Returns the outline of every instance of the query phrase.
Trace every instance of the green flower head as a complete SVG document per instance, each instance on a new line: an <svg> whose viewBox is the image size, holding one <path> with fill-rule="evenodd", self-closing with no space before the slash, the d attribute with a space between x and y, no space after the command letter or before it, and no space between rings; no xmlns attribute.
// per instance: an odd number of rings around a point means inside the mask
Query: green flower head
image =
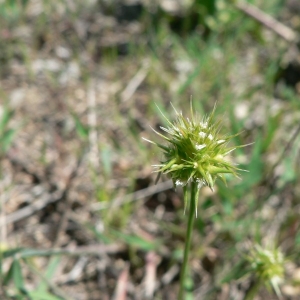
<svg viewBox="0 0 300 300"><path fill-rule="evenodd" d="M268 287L272 286L275 291L277 295L281 295L279 285L283 282L284 278L284 271L285 273L284 266L286 260L283 254L279 249L271 248L263 248L259 245L255 245L250 254L247 258L251 265L251 270L255 275L258 281Z"/></svg>
<svg viewBox="0 0 300 300"><path fill-rule="evenodd" d="M210 115L201 119L193 113L192 104L191 107L191 118L186 118L174 108L178 119L173 123L164 116L168 124L168 128L160 127L167 135L161 134L153 129L156 133L166 141L166 145L147 140L161 148L164 153L164 159L159 165L155 165L156 171L168 174L172 178L174 186L185 186L190 182L196 182L199 188L203 185L209 186L212 191L217 177L226 182L224 175L229 174L237 175L238 168L228 160L226 160L226 156L235 149L244 146L229 147L228 143L233 136L220 135L221 124L220 120L214 124L213 119L215 108Z"/></svg>

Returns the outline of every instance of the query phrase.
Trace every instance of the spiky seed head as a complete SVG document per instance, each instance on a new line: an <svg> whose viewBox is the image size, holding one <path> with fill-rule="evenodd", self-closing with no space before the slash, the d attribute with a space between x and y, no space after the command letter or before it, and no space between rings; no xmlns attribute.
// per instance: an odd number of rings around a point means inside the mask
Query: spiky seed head
<svg viewBox="0 0 300 300"><path fill-rule="evenodd" d="M280 296L281 294L279 286L283 281L284 277L284 267L286 260L283 254L280 249L272 248L264 248L259 245L255 245L251 251L247 258L250 263L251 269L258 281L267 286L268 287L272 286L277 295Z"/></svg>
<svg viewBox="0 0 300 300"><path fill-rule="evenodd" d="M167 134L165 135L153 130L167 142L162 144L148 140L147 141L156 145L162 149L164 154L164 159L159 165L155 165L156 171L168 174L173 180L174 186L184 186L190 182L198 182L199 189L203 184L213 190L216 179L219 178L226 182L224 174L232 174L236 176L239 169L228 160L227 161L226 156L235 149L244 146L229 147L228 143L233 136L225 135L220 135L221 121L214 123L213 119L215 108L209 116L200 119L198 115L194 115L191 104L191 118L184 118L183 115L175 110L177 117L176 121L173 123L164 116L168 123L168 127L160 127Z"/></svg>

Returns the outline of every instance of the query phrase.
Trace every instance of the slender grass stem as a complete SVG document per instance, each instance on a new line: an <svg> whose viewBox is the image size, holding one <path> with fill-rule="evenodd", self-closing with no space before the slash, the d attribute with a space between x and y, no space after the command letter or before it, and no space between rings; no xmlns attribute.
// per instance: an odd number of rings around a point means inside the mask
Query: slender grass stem
<svg viewBox="0 0 300 300"><path fill-rule="evenodd" d="M191 191L190 206L188 219L188 223L186 235L185 247L184 254L184 258L180 276L180 289L178 297L178 300L183 300L184 298L185 281L188 262L189 251L190 251L191 238L193 226L196 208L195 206L197 201L196 201L197 194L198 196L197 190L198 188L197 183L193 182L191 184Z"/></svg>
<svg viewBox="0 0 300 300"><path fill-rule="evenodd" d="M258 293L260 286L261 288L261 284L258 280L258 282L254 283L253 284L248 290L245 295L245 300L253 300L256 296Z"/></svg>

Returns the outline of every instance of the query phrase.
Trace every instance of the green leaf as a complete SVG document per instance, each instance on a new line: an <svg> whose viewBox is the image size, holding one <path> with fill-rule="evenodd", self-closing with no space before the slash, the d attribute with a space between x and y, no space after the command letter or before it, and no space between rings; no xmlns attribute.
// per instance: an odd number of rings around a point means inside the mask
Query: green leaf
<svg viewBox="0 0 300 300"><path fill-rule="evenodd" d="M0 145L2 149L3 152L6 152L9 148L17 131L16 129L10 129L6 131L5 131L1 137L0 138Z"/></svg>
<svg viewBox="0 0 300 300"><path fill-rule="evenodd" d="M104 243L104 244L108 244L112 243L112 240L104 234L98 231L95 227L96 226L93 226L89 224L88 223L85 227L92 232L97 239L98 240Z"/></svg>
<svg viewBox="0 0 300 300"><path fill-rule="evenodd" d="M51 249L47 250L43 249L39 249L23 248L16 248L4 252L3 254L3 258L5 258L13 256L17 253L19 257L23 258L37 256L45 256L54 255L63 254L63 249L57 253L58 252L54 249L52 252Z"/></svg>
<svg viewBox="0 0 300 300"><path fill-rule="evenodd" d="M10 284L8 283L12 280L13 274L13 263L11 263L11 265L5 276L4 275L3 284L4 286L8 284Z"/></svg>
<svg viewBox="0 0 300 300"><path fill-rule="evenodd" d="M3 285L7 285L11 280L13 280L15 287L20 290L25 288L24 287L23 277L19 260L15 259L14 259L3 281Z"/></svg>
<svg viewBox="0 0 300 300"><path fill-rule="evenodd" d="M44 276L46 279L51 280L54 276L55 272L61 261L61 257L59 256L52 256L50 260L45 273ZM36 292L41 292L45 291L48 287L48 285L46 281L44 280L42 280L37 289ZM42 299L41 297L40 299Z"/></svg>
<svg viewBox="0 0 300 300"><path fill-rule="evenodd" d="M48 293L49 292L43 291L35 290L37 291L32 291L28 293L31 300L62 300L62 298L56 296Z"/></svg>
<svg viewBox="0 0 300 300"><path fill-rule="evenodd" d="M2 118L0 120L0 134L3 133L8 123L13 115L13 111L12 111L6 106L5 106L2 114Z"/></svg>
<svg viewBox="0 0 300 300"><path fill-rule="evenodd" d="M147 251L154 250L158 248L161 243L159 240L159 242L157 241L153 242L147 241L142 238L138 236L128 235L121 232L115 230L111 230L110 233L117 238L121 239L124 242L129 245L133 247L136 247L142 250Z"/></svg>
<svg viewBox="0 0 300 300"><path fill-rule="evenodd" d="M80 138L85 139L89 138L88 137L89 131L88 127L84 126L77 115L74 113L72 113L72 116L75 122L75 125L76 131Z"/></svg>
<svg viewBox="0 0 300 300"><path fill-rule="evenodd" d="M15 255L15 254L20 252L25 248L15 248L11 249L3 251L2 255L3 259L8 258Z"/></svg>
<svg viewBox="0 0 300 300"><path fill-rule="evenodd" d="M106 176L110 177L112 172L112 161L111 156L112 152L110 148L108 146L104 146L101 150L101 158L102 162L103 170Z"/></svg>
<svg viewBox="0 0 300 300"><path fill-rule="evenodd" d="M20 290L24 288L24 284L23 277L21 269L20 261L16 259L13 262L12 271L13 269L13 280L16 287Z"/></svg>
<svg viewBox="0 0 300 300"><path fill-rule="evenodd" d="M1 11L0 9L0 11L1 15L7 19L9 21L13 21L17 19L20 15L21 11L21 6L19 5L19 1L13 0L7 0L0 4Z"/></svg>

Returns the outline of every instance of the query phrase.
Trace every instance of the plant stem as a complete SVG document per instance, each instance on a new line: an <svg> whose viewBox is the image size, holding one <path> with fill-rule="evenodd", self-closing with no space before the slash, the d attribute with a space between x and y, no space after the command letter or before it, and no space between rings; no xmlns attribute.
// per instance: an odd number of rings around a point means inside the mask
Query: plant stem
<svg viewBox="0 0 300 300"><path fill-rule="evenodd" d="M188 262L188 259L190 248L192 231L193 227L194 218L196 210L195 204L197 203L196 198L198 194L197 191L197 187L198 189L197 183L193 182L191 184L191 191L190 206L188 219L188 223L186 235L185 247L184 254L184 258L180 276L180 288L178 298L178 300L182 300L184 299L184 295L185 281Z"/></svg>
<svg viewBox="0 0 300 300"><path fill-rule="evenodd" d="M244 299L247 300L253 300L258 293L260 286L261 288L261 284L258 280L258 282L254 282L249 288L246 292L245 297Z"/></svg>

